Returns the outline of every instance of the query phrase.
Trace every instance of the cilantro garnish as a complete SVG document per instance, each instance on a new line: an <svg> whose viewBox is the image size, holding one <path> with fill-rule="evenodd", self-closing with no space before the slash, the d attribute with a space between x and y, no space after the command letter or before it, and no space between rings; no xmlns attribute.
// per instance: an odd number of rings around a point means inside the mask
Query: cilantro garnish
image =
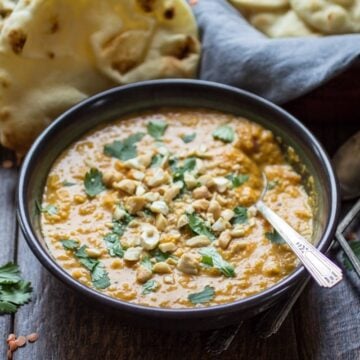
<svg viewBox="0 0 360 360"><path fill-rule="evenodd" d="M152 264L149 257L147 257L147 256L143 258L140 264L147 269L151 271L152 271Z"/></svg>
<svg viewBox="0 0 360 360"><path fill-rule="evenodd" d="M208 248L204 248L200 250L199 249L199 254L202 255L202 263L213 267L221 271L221 273L227 277L234 277L235 275L234 267L229 263L223 259L221 255L217 252L215 248L209 247Z"/></svg>
<svg viewBox="0 0 360 360"><path fill-rule="evenodd" d="M86 251L87 247L86 245L82 245L75 253L75 255L78 259L81 264L91 272L94 270L99 261L88 256L88 255Z"/></svg>
<svg viewBox="0 0 360 360"><path fill-rule="evenodd" d="M357 257L360 259L360 241L352 240L354 241L349 241L349 245L356 256ZM343 254L342 259L344 265L346 269L351 271L355 269L344 252Z"/></svg>
<svg viewBox="0 0 360 360"><path fill-rule="evenodd" d="M30 282L22 280L20 271L18 266L12 263L8 263L1 267L0 268L0 314L8 314L16 312L17 308L22 305L30 301L30 295L32 290Z"/></svg>
<svg viewBox="0 0 360 360"><path fill-rule="evenodd" d="M147 130L149 135L151 135L154 139L159 140L164 134L168 125L165 121L161 120L151 120L147 125Z"/></svg>
<svg viewBox="0 0 360 360"><path fill-rule="evenodd" d="M191 133L193 134L189 134L181 136L181 140L182 139L184 143L189 143L193 141L196 137L196 133Z"/></svg>
<svg viewBox="0 0 360 360"><path fill-rule="evenodd" d="M278 232L274 229L273 232L266 232L265 234L266 238L272 242L272 243L277 244L283 244L287 243L285 241Z"/></svg>
<svg viewBox="0 0 360 360"><path fill-rule="evenodd" d="M106 189L105 185L103 183L103 177L102 173L98 170L94 168L93 168L88 172L86 173L84 181L85 191L88 196L93 197L94 197Z"/></svg>
<svg viewBox="0 0 360 360"><path fill-rule="evenodd" d="M214 139L217 139L222 141L226 143L230 143L234 141L235 138L235 134L233 129L228 125L222 125L215 129L212 134Z"/></svg>
<svg viewBox="0 0 360 360"><path fill-rule="evenodd" d="M110 280L107 272L103 264L99 262L98 262L96 266L94 268L91 273L91 276L92 282L95 288L100 289L104 289L110 286Z"/></svg>
<svg viewBox="0 0 360 360"><path fill-rule="evenodd" d="M150 167L154 168L156 167L160 167L164 158L164 156L160 154L157 154L153 156L152 159Z"/></svg>
<svg viewBox="0 0 360 360"><path fill-rule="evenodd" d="M205 286L204 290L200 292L191 294L188 296L188 300L193 304L199 304L206 303L210 301L214 298L215 293L214 288L207 285L208 286Z"/></svg>
<svg viewBox="0 0 360 360"><path fill-rule="evenodd" d="M234 174L230 174L226 176L225 177L232 182L233 189L234 188L236 188L244 184L249 179L249 175L242 174L238 175Z"/></svg>
<svg viewBox="0 0 360 360"><path fill-rule="evenodd" d="M162 262L166 260L170 257L170 254L162 252L160 249L156 248L150 252L151 256L155 258L157 262Z"/></svg>
<svg viewBox="0 0 360 360"><path fill-rule="evenodd" d="M235 207L234 210L233 210L235 214L234 216L231 220L231 222L233 225L238 224L242 224L246 222L247 222L248 219L247 210L248 212L247 208L239 206Z"/></svg>
<svg viewBox="0 0 360 360"><path fill-rule="evenodd" d="M65 179L62 183L62 185L66 187L70 187L76 185L76 183L70 182L66 180Z"/></svg>
<svg viewBox="0 0 360 360"><path fill-rule="evenodd" d="M65 249L68 250L75 250L79 248L79 242L75 240L69 239L63 239L65 240L60 240L60 241Z"/></svg>
<svg viewBox="0 0 360 360"><path fill-rule="evenodd" d="M121 245L120 240L118 234L114 233L109 233L104 237L104 241L106 245L109 255L113 257L117 256L121 258L124 256L124 251Z"/></svg>
<svg viewBox="0 0 360 360"><path fill-rule="evenodd" d="M125 215L119 220L113 220L113 227L112 232L118 235L119 235L120 238L124 233L126 229L126 228L133 219L133 217L127 212L125 212Z"/></svg>
<svg viewBox="0 0 360 360"><path fill-rule="evenodd" d="M153 280L149 280L143 285L143 289L142 294L145 295L149 294L149 293L153 292L159 287L159 283L157 281Z"/></svg>
<svg viewBox="0 0 360 360"><path fill-rule="evenodd" d="M274 181L269 181L267 187L268 190L272 190L273 189L277 186L279 185L279 181L277 180L272 180Z"/></svg>
<svg viewBox="0 0 360 360"><path fill-rule="evenodd" d="M213 241L216 240L216 237L210 228L200 216L194 213L190 214L188 212L187 217L188 215L189 225L190 229L196 234L200 235L204 235L209 238L209 240Z"/></svg>
<svg viewBox="0 0 360 360"><path fill-rule="evenodd" d="M137 157L137 150L136 143L140 141L146 134L138 132L140 133L136 133L121 141L120 140L116 140L112 143L104 146L104 153L109 156L114 157L120 160L125 161Z"/></svg>
<svg viewBox="0 0 360 360"><path fill-rule="evenodd" d="M86 251L87 247L86 245L79 247L79 243L73 240L62 240L63 247L68 250L72 250L74 253L74 255L84 267L90 271L91 275L92 282L95 288L100 289L104 289L110 286L110 280L107 272L104 265L98 260L90 257L89 256Z"/></svg>
<svg viewBox="0 0 360 360"><path fill-rule="evenodd" d="M36 206L40 213L46 213L50 215L57 215L58 213L58 208L54 205L50 204L44 207L37 201L36 202Z"/></svg>
<svg viewBox="0 0 360 360"><path fill-rule="evenodd" d="M171 167L173 172L173 178L174 182L179 181L184 181L184 176L185 172L190 172L195 169L196 165L196 158L191 157L184 160L183 166L177 166L177 161L176 159L172 159L171 163Z"/></svg>

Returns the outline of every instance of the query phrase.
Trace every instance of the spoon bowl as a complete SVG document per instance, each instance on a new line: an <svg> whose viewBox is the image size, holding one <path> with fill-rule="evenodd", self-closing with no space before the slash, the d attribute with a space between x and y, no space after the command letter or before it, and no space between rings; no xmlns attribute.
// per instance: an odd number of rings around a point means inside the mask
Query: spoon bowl
<svg viewBox="0 0 360 360"><path fill-rule="evenodd" d="M320 286L329 288L334 286L342 280L342 270L330 260L307 240L297 232L277 214L265 204L264 200L268 187L268 182L265 172L262 173L263 183L263 190L258 201L254 204L256 208L281 236L290 247L314 279Z"/></svg>

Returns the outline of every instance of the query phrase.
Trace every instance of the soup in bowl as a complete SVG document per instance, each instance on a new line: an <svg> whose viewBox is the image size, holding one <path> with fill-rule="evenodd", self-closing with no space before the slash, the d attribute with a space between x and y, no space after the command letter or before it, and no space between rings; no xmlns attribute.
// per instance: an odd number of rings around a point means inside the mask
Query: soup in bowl
<svg viewBox="0 0 360 360"><path fill-rule="evenodd" d="M254 207L263 189L262 173L266 174L268 186L264 201L295 229L324 252L330 246L338 212L338 195L336 181L328 158L314 137L295 119L280 108L252 94L219 84L185 80L162 80L129 85L102 93L72 108L53 123L37 140L24 161L18 187L18 215L25 237L34 253L51 272L78 292L100 304L103 309L119 309L122 317L141 324L169 328L204 329L224 326L264 310L286 296L305 272L288 246Z"/></svg>
<svg viewBox="0 0 360 360"><path fill-rule="evenodd" d="M272 132L244 118L215 111L174 108L162 109L121 119L86 134L64 151L49 172L41 204L41 229L49 251L61 267L82 283L115 298L143 305L176 308L217 305L234 301L267 289L292 272L297 264L296 257L267 221L253 207L262 192L262 171L270 182L264 201L301 234L311 241L313 216L312 201L301 182L301 177L287 161Z"/></svg>

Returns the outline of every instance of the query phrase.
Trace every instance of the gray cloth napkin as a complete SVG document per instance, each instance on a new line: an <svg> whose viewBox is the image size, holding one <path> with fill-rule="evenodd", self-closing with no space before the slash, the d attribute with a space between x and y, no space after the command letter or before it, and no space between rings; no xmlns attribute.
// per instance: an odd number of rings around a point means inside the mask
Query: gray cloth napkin
<svg viewBox="0 0 360 360"><path fill-rule="evenodd" d="M231 85L253 92L277 103L283 103L300 96L323 84L330 79L342 72L360 59L360 35L356 34L333 36L318 38L296 38L270 39L251 26L241 15L238 10L233 7L225 0L198 0L198 4L193 8L201 31L203 47L202 61L200 71L200 79L214 81Z"/></svg>

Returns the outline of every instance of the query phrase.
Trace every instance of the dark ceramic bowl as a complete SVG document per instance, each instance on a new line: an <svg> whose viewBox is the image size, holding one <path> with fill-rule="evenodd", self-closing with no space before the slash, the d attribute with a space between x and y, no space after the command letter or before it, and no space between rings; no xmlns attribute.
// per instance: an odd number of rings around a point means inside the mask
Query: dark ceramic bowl
<svg viewBox="0 0 360 360"><path fill-rule="evenodd" d="M317 203L315 217L314 241L322 252L326 251L333 237L339 208L337 183L328 158L321 146L311 133L297 120L279 107L253 94L231 87L209 82L190 80L160 80L133 84L109 90L93 97L75 106L62 115L47 128L35 142L26 157L21 170L18 188L18 215L22 230L30 248L43 265L54 275L78 293L100 305L102 309L115 310L124 318L138 324L169 328L196 329L206 329L220 327L254 315L266 309L291 293L291 290L305 273L304 267L300 266L292 273L274 286L258 294L228 304L194 309L165 309L142 306L114 299L83 285L74 279L56 263L46 247L40 230L39 217L35 204L36 200L41 199L44 186L50 168L61 152L85 133L100 124L117 119L127 114L159 107L199 107L213 109L246 117L273 131L288 146L294 148L308 172L313 177Z"/></svg>

